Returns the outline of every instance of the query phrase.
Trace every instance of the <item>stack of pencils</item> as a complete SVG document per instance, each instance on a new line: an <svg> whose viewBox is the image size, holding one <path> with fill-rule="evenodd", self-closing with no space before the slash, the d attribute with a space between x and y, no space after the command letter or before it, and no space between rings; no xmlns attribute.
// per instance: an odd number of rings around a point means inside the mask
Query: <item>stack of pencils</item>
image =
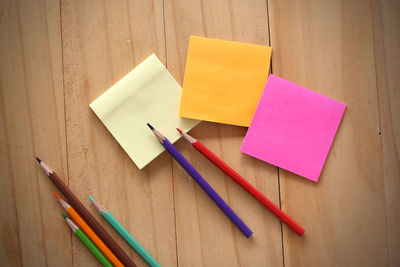
<svg viewBox="0 0 400 267"><path fill-rule="evenodd" d="M53 193L57 199L59 203L67 213L68 217L62 214L72 231L89 250L103 266L109 267L112 266L121 267L125 266L130 267L136 267L136 265L118 245L93 216L89 212L78 199L53 170L37 157L37 161L50 179L62 193L71 204L62 199L56 192ZM151 267L157 267L161 266L157 262L109 212L97 202L90 198L99 212L114 228Z"/></svg>
<svg viewBox="0 0 400 267"><path fill-rule="evenodd" d="M38 158L36 158L38 162L50 179L67 199L67 201L63 200L56 192L53 193L69 216L63 215L67 223L76 236L81 240L90 251L103 266L136 266L135 264L89 212L67 186L62 181L54 171ZM177 129L188 142L197 150L225 173L291 228L300 236L304 234L304 229L300 226L260 192L200 142L194 138L178 129ZM217 193L200 174L178 150L173 146L171 142L151 125L147 124L162 145L227 216L248 239L253 233L242 220ZM152 267L159 267L160 265L133 237L115 218L112 214L99 203L89 196L90 200L100 214L135 251Z"/></svg>

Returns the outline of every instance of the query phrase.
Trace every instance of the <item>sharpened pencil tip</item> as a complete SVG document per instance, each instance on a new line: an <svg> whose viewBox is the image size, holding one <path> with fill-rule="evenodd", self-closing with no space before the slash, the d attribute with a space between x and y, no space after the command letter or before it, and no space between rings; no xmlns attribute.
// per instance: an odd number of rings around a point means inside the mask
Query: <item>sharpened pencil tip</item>
<svg viewBox="0 0 400 267"><path fill-rule="evenodd" d="M36 159L40 165L41 161L40 158L36 157Z"/></svg>
<svg viewBox="0 0 400 267"><path fill-rule="evenodd" d="M53 194L57 199L61 199L61 197L55 192L53 192Z"/></svg>
<svg viewBox="0 0 400 267"><path fill-rule="evenodd" d="M181 130L178 128L176 128L179 133L182 134L182 130Z"/></svg>
<svg viewBox="0 0 400 267"><path fill-rule="evenodd" d="M152 130L154 130L154 127L148 123L147 122L147 126Z"/></svg>
<svg viewBox="0 0 400 267"><path fill-rule="evenodd" d="M63 212L62 215L65 220L67 217Z"/></svg>
<svg viewBox="0 0 400 267"><path fill-rule="evenodd" d="M89 200L93 202L95 200L90 196L88 196Z"/></svg>

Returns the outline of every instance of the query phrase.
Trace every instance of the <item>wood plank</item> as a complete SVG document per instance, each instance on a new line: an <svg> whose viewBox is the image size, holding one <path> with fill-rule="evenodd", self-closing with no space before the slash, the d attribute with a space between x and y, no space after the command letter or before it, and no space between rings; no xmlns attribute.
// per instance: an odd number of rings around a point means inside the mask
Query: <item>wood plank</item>
<svg viewBox="0 0 400 267"><path fill-rule="evenodd" d="M148 252L164 266L176 266L176 250L171 168L171 158L165 153L140 172L136 166L100 121L90 109L89 104L97 97L154 51L165 63L165 50L163 12L162 2L139 1L62 1L62 23L64 63L67 137L70 186L80 199L95 213L95 209L89 203L86 196L91 195L105 205ZM140 267L146 264L100 216L96 215L100 222ZM82 249L75 249L79 244L74 240L74 265L79 266L87 266L95 263L95 259Z"/></svg>
<svg viewBox="0 0 400 267"><path fill-rule="evenodd" d="M61 210L51 196L54 187L47 179L35 161L35 155L45 158L67 179L64 115L64 103L62 77L61 39L59 5L59 1L0 1L0 122L2 126L0 132L0 182L2 190L0 197L0 220L1 224L0 237L0 261L3 266L72 266L70 230L62 223Z"/></svg>
<svg viewBox="0 0 400 267"><path fill-rule="evenodd" d="M385 193L379 129L379 117L376 87L371 4L364 1L296 1L269 1L271 32L271 41L274 48L273 67L274 74L343 102L348 105L318 184L317 184L280 169L282 207L303 222L307 231L304 238L298 238L285 227L283 231L285 266L382 266L387 264L387 241L385 211Z"/></svg>
<svg viewBox="0 0 400 267"><path fill-rule="evenodd" d="M177 236L178 258L179 266L259 266L263 265L276 266L282 265L281 229L280 222L265 208L185 142L181 139L177 144L178 149L189 159L211 185L255 233L248 241L216 205L174 161L173 167ZM167 59L167 67L182 85L189 35L197 35L237 41L268 45L268 28L266 1L248 1L245 6L241 1L172 1L166 0L165 5L165 16ZM239 149L246 132L246 128L202 122L191 133L247 179L274 202L279 204L279 196L277 178L277 169L240 153Z"/></svg>
<svg viewBox="0 0 400 267"><path fill-rule="evenodd" d="M387 226L388 240L389 266L400 266L400 233L399 224L400 226L400 158L399 154L400 148L400 108L398 104L400 101L400 93L398 86L400 79L398 72L400 68L400 53L398 49L400 46L400 35L398 31L400 24L400 1L374 1L373 18L375 34L375 61L377 76L378 92L380 112L381 134L385 183L385 195Z"/></svg>
<svg viewBox="0 0 400 267"><path fill-rule="evenodd" d="M45 160L68 182L68 170L71 174L70 186L95 214L87 199L89 193L101 201L120 219L147 250L166 266L177 265L176 246L180 266L219 265L282 265L280 225L276 218L183 141L178 141L178 148L189 158L212 185L245 220L256 233L252 239L246 240L224 215L175 163L171 166L171 158L165 153L142 172L138 170L87 106L91 101L153 51L164 61L181 84L183 78L189 34L262 44L268 44L267 6L261 1L251 1L247 6L235 1L165 1L166 38L164 37L163 6L160 1L99 2L62 0L63 40L61 44L60 5L59 1L5 1L0 1L0 124L0 186L0 262L5 266L73 266L98 265L88 251L73 237L60 216L61 210L50 194L55 189L35 163L34 156L38 155ZM398 33L400 8L398 1L371 1L372 5L359 1L336 1L321 3L309 0L295 3L288 1L269 1L273 55L273 69L275 74L347 103L348 107L319 183L313 184L280 169L283 208L308 230L303 238L299 238L284 225L285 264L299 266L337 265L342 266L399 266L400 232L397 227L400 222L400 167L399 163L400 139L398 75L400 60L398 49L400 42ZM243 128L203 122L190 133L202 141L275 202L279 204L279 195L276 168L237 153L245 132ZM101 218L95 215L139 265L146 265ZM61 45L63 45L67 113L64 114L64 95ZM174 200L177 214L178 245L175 240ZM68 155L68 168L65 132L65 114L67 119Z"/></svg>

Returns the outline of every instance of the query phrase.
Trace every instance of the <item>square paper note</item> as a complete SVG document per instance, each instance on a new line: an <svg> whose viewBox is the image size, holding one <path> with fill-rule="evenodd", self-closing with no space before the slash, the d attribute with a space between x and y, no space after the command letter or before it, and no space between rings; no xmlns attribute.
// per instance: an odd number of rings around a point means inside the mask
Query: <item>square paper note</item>
<svg viewBox="0 0 400 267"><path fill-rule="evenodd" d="M331 145L345 109L346 105L337 101L270 74L270 76L252 121L241 148L242 152L302 176L316 182L319 177Z"/></svg>
<svg viewBox="0 0 400 267"><path fill-rule="evenodd" d="M249 126L268 77L271 53L271 47L201 37L191 36L189 44L180 110L179 116L187 118L198 119L215 122L243 126Z"/></svg>
<svg viewBox="0 0 400 267"><path fill-rule="evenodd" d="M148 122L155 126L161 132L173 143L180 138L180 134L176 130L177 126L186 132L194 127L199 121L184 119L178 117L179 99L181 92L181 87L156 56L153 54L126 75L98 98L89 105L92 109L135 163L140 170L159 155L164 149L155 137L146 124Z"/></svg>

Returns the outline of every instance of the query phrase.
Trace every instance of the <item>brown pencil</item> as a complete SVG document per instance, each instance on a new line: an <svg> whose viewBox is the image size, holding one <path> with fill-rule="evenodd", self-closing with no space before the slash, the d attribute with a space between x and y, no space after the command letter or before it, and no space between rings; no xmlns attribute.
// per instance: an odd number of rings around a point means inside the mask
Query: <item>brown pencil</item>
<svg viewBox="0 0 400 267"><path fill-rule="evenodd" d="M43 162L37 157L35 157L47 175L50 179L62 193L79 214L93 230L102 240L108 247L119 259L125 266L132 267L136 267L136 265L104 229L98 222L89 212L79 200L65 184L52 169L51 169Z"/></svg>

